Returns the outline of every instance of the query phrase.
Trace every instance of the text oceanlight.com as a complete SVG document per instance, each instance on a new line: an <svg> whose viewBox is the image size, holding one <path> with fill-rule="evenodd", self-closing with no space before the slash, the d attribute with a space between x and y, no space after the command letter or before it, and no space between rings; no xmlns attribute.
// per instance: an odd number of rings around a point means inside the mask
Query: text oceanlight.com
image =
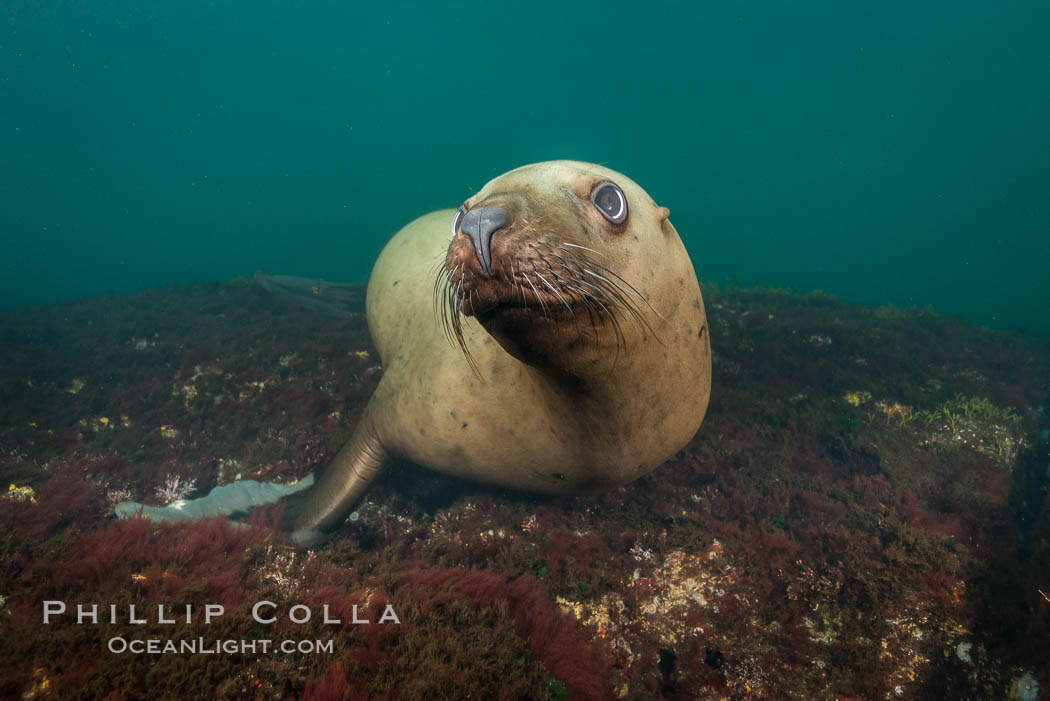
<svg viewBox="0 0 1050 701"><path fill-rule="evenodd" d="M312 654L316 653L332 654L334 650L333 640L285 640L275 641L268 639L246 640L241 639L207 640L203 638L172 640L146 639L127 639L120 636L108 639L107 647L110 652L117 654L246 654L250 655L269 654Z"/></svg>

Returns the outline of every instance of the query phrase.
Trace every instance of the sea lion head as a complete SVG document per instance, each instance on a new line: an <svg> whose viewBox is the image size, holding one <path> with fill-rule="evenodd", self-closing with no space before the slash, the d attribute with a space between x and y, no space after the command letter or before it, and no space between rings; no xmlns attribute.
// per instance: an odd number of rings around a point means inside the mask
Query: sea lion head
<svg viewBox="0 0 1050 701"><path fill-rule="evenodd" d="M607 371L632 344L656 336L675 302L668 298L667 276L675 272L676 260L683 257L696 278L666 209L657 205L640 186L624 175L599 165L570 161L552 161L520 167L492 180L457 210L452 223L452 239L437 283L448 335L462 343L462 316L473 317L510 353L527 364L577 375L592 370Z"/></svg>

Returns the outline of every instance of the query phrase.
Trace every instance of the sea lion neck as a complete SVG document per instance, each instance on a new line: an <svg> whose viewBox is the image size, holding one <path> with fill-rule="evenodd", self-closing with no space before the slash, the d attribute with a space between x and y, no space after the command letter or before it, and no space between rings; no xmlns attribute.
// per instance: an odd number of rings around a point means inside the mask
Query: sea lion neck
<svg viewBox="0 0 1050 701"><path fill-rule="evenodd" d="M490 336L510 355L528 367L537 380L545 383L556 389L593 397L616 390L617 381L635 365L631 346L645 341L640 337L632 336L626 347L619 331L608 325L592 325L563 313L556 318L540 317L526 310L494 312L479 320Z"/></svg>

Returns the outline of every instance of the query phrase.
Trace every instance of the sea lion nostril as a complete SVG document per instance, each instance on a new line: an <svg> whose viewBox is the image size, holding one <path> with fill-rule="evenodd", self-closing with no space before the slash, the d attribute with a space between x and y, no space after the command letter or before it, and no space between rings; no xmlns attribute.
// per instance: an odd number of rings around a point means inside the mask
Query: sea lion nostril
<svg viewBox="0 0 1050 701"><path fill-rule="evenodd" d="M472 209L462 216L460 228L472 241L479 261L484 271L489 272L491 264L491 238L495 231L505 227L509 221L506 211L500 206L484 206Z"/></svg>

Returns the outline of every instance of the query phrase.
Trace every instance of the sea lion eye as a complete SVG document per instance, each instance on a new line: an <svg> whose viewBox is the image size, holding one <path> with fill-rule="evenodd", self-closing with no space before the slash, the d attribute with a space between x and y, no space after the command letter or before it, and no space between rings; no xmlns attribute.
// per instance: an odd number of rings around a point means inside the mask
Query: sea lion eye
<svg viewBox="0 0 1050 701"><path fill-rule="evenodd" d="M591 196L592 202L609 221L615 224L621 224L628 215L626 197L619 187L610 181L602 181L594 189Z"/></svg>
<svg viewBox="0 0 1050 701"><path fill-rule="evenodd" d="M465 206L466 205L462 206L455 212L452 224L452 233L454 237L458 232L460 223L467 210Z"/></svg>

